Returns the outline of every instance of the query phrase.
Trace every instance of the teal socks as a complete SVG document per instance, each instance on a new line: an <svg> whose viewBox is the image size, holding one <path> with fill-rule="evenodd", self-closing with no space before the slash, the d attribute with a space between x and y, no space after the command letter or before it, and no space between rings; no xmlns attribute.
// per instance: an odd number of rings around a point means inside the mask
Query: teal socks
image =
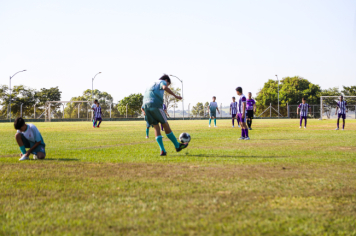
<svg viewBox="0 0 356 236"><path fill-rule="evenodd" d="M161 151L166 152L166 151L163 144L163 139L162 138L164 137L160 136L157 136L156 139L157 142L161 150Z"/></svg>
<svg viewBox="0 0 356 236"><path fill-rule="evenodd" d="M211 124L211 118L209 118L209 127Z"/></svg>
<svg viewBox="0 0 356 236"><path fill-rule="evenodd" d="M173 133L174 132L170 132L172 133L166 134L167 136L172 142L175 146L175 148L179 148L180 146L180 145Z"/></svg>
<svg viewBox="0 0 356 236"><path fill-rule="evenodd" d="M149 134L149 128L146 128L146 135L148 138Z"/></svg>
<svg viewBox="0 0 356 236"><path fill-rule="evenodd" d="M21 146L20 149L20 150L22 154L26 154L26 150L25 146Z"/></svg>
<svg viewBox="0 0 356 236"><path fill-rule="evenodd" d="M216 127L216 117L214 120L214 124Z"/></svg>

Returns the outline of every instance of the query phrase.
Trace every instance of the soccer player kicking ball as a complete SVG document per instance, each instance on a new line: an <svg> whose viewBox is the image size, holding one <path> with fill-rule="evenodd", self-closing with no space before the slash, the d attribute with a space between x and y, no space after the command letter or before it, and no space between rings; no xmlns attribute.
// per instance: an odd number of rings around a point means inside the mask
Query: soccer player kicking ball
<svg viewBox="0 0 356 236"><path fill-rule="evenodd" d="M33 159L44 159L46 155L45 148L45 144L42 137L41 133L40 133L35 125L31 124L26 124L23 118L21 117L17 117L19 118L16 118L14 123L14 127L17 131L15 138L19 146L21 152L20 157L21 155L20 161L26 160L30 160L29 159L30 154L33 154ZM29 148L28 152L25 148Z"/></svg>
<svg viewBox="0 0 356 236"><path fill-rule="evenodd" d="M252 127L252 121L254 114L255 111L256 113L256 104L254 99L252 99L252 94L250 91L248 94L248 98L246 103L247 105L247 121L248 129L251 130L252 130L251 125Z"/></svg>
<svg viewBox="0 0 356 236"><path fill-rule="evenodd" d="M91 108L93 111L93 128L97 127L96 126L95 115L96 104L98 103L98 100L94 100L94 103Z"/></svg>
<svg viewBox="0 0 356 236"><path fill-rule="evenodd" d="M230 105L230 115L232 115L232 127L234 127L234 122L235 118L236 118L238 126L239 128L240 126L239 121L239 117L237 115L237 103L235 97L232 97L232 101Z"/></svg>
<svg viewBox="0 0 356 236"><path fill-rule="evenodd" d="M241 138L240 136L239 140L250 140L248 133L248 129L246 123L246 99L245 95L242 94L242 89L241 87L237 87L236 90L238 97L239 95L238 110L238 115L240 119L241 129Z"/></svg>
<svg viewBox="0 0 356 236"><path fill-rule="evenodd" d="M167 87L172 83L168 75L163 75L158 81L153 83L150 87L147 88L143 100L143 104L144 108L145 116L149 125L153 125L155 132L156 140L161 150L161 156L166 156L167 153L164 147L160 129L159 124L160 122L163 126L167 137L171 140L175 147L177 152L179 152L188 146L188 143L179 143L171 130L166 117L162 108L163 103L163 99L164 91L172 95L177 99L181 100L183 98L176 95Z"/></svg>
<svg viewBox="0 0 356 236"><path fill-rule="evenodd" d="M342 130L344 130L345 126L346 112L348 112L348 110L346 106L347 106L347 102L343 100L343 96L341 94L340 99L341 100L337 102L337 106L335 114L336 115L338 110L339 110L338 115L337 122L337 126L336 130L339 130L339 121L342 116L343 122L343 126Z"/></svg>
<svg viewBox="0 0 356 236"><path fill-rule="evenodd" d="M209 123L209 127L211 127L211 119L214 118L214 127L218 127L216 125L216 110L220 113L219 109L218 108L218 104L214 101L216 101L216 97L214 96L212 97L213 101L211 102L210 103L208 107L210 114Z"/></svg>
<svg viewBox="0 0 356 236"><path fill-rule="evenodd" d="M102 113L101 108L99 103L97 101L95 111L95 124L97 124L97 127L98 128L100 128L100 125L102 121ZM99 121L98 125L97 123L98 121ZM96 127L94 126L93 126L94 128Z"/></svg>
<svg viewBox="0 0 356 236"><path fill-rule="evenodd" d="M304 98L302 98L302 103L298 106L297 111L297 116L299 113L299 109L300 111L300 127L298 128L302 128L302 123L303 119L305 120L304 125L305 130L307 125L307 121L308 109L310 113L311 111L311 109L308 103L306 103L306 99Z"/></svg>

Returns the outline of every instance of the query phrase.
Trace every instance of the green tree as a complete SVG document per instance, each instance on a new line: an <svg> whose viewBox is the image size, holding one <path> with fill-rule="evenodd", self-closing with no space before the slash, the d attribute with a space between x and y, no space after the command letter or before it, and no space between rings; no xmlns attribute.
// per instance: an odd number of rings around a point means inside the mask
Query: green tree
<svg viewBox="0 0 356 236"><path fill-rule="evenodd" d="M136 94L132 94L124 98L118 102L117 107L119 113L123 115L126 114L126 105L128 105L127 107L127 111L128 115L133 116L136 114L136 115L141 114L141 109L143 102L143 95L140 93Z"/></svg>
<svg viewBox="0 0 356 236"><path fill-rule="evenodd" d="M190 112L194 115L193 116L197 117L198 116L204 116L204 108L203 103L199 102L194 106L192 107L192 111Z"/></svg>
<svg viewBox="0 0 356 236"><path fill-rule="evenodd" d="M175 97L170 94L166 92L164 92L164 104L166 105L167 109L168 110L175 107L175 108L179 107L177 105L178 102L180 102L182 101L175 98ZM172 87L172 85L169 86L169 87L173 93L179 96L181 96L181 92L180 94L181 89L177 87L177 88Z"/></svg>
<svg viewBox="0 0 356 236"><path fill-rule="evenodd" d="M345 96L356 96L356 86L352 86L348 87L347 86L343 86L343 90L341 91L344 95Z"/></svg>
<svg viewBox="0 0 356 236"><path fill-rule="evenodd" d="M40 112L41 113L45 111L45 106L46 102L51 101L60 101L61 99L61 92L58 87L52 87L48 89L44 88L41 88L41 90L36 92L35 94L36 102L36 110ZM62 104L58 103L59 104L53 104L52 102L51 107L51 113L56 113L58 117L59 116L62 117L61 115L60 108Z"/></svg>

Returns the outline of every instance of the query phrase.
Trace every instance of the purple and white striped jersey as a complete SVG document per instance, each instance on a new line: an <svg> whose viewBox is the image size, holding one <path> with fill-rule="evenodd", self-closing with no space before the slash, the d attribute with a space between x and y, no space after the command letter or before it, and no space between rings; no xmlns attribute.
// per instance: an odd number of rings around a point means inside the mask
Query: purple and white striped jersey
<svg viewBox="0 0 356 236"><path fill-rule="evenodd" d="M230 106L231 110L231 113L235 115L237 114L237 102L231 102Z"/></svg>
<svg viewBox="0 0 356 236"><path fill-rule="evenodd" d="M300 111L300 116L303 117L307 116L308 114L309 107L310 107L308 103L303 104L302 102L298 107L299 107Z"/></svg>
<svg viewBox="0 0 356 236"><path fill-rule="evenodd" d="M95 118L101 118L101 112L102 114L101 109L101 107L99 106L100 107L95 107Z"/></svg>
<svg viewBox="0 0 356 236"><path fill-rule="evenodd" d="M243 111L243 103L247 104L246 103L247 99L246 99L245 95L241 94L243 95L238 96L241 98L239 98L238 107L238 111L241 115ZM246 108L245 113L247 113L247 109Z"/></svg>
<svg viewBox="0 0 356 236"><path fill-rule="evenodd" d="M253 110L255 102L255 100L253 99L248 99L247 101L247 105L246 110Z"/></svg>
<svg viewBox="0 0 356 236"><path fill-rule="evenodd" d="M347 107L347 102L343 100L344 101L338 101L337 104L338 109L339 107L338 113L341 114L345 114L346 110L347 110L346 105Z"/></svg>

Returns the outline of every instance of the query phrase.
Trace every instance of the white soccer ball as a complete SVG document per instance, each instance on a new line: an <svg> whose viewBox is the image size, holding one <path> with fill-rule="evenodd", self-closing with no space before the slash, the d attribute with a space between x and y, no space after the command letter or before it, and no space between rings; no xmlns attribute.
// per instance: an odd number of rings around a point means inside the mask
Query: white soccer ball
<svg viewBox="0 0 356 236"><path fill-rule="evenodd" d="M191 136L187 133L182 133L181 135L180 133L179 139L182 143L186 143L190 142L191 138Z"/></svg>

